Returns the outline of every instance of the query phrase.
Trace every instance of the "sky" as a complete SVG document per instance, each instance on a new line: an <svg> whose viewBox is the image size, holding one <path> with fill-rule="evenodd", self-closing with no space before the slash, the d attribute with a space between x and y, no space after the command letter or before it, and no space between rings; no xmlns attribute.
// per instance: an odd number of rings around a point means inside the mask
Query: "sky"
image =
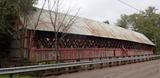
<svg viewBox="0 0 160 78"><path fill-rule="evenodd" d="M83 17L94 20L102 22L106 20L108 20L111 24L115 24L116 23L119 18L120 20L120 15L125 14L131 14L140 12L136 10L137 9L139 10L143 10L150 6L153 6L157 8L155 9L159 9L158 12L160 12L160 0L120 0L132 6L133 8L130 7L122 3L118 0L62 0L64 1L63 4L63 8L67 9L70 8L73 10L73 12L70 14L75 14L74 10L75 11L79 9L80 7L80 10L78 14L78 16ZM43 4L43 1L45 0L39 0L37 5L35 6L41 8ZM54 0L50 0L50 3L53 3ZM49 4L46 4L45 8L46 10L47 8L46 6ZM135 9L134 8L135 8L137 8Z"/></svg>

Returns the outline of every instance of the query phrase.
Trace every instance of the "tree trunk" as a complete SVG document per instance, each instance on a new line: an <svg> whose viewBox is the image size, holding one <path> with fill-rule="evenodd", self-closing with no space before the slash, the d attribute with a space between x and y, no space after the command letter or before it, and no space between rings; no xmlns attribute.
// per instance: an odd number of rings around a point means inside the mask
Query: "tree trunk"
<svg viewBox="0 0 160 78"><path fill-rule="evenodd" d="M58 40L58 33L56 31L55 36L55 47L56 59L56 63L59 63L59 53Z"/></svg>

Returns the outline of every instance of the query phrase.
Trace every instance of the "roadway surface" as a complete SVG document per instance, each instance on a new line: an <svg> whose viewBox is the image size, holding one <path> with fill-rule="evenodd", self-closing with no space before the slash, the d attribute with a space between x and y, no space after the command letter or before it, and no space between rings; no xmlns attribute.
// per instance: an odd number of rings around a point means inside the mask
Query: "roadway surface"
<svg viewBox="0 0 160 78"><path fill-rule="evenodd" d="M153 61L149 61L140 63L131 64L120 66L108 68L98 69L91 70L78 72L74 73L65 74L57 76L53 76L47 77L45 78L160 78L160 60L151 60Z"/></svg>

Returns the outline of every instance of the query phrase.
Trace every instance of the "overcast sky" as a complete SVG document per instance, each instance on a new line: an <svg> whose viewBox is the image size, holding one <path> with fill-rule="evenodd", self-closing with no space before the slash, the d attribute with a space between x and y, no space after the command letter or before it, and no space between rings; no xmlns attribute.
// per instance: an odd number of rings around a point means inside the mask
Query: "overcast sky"
<svg viewBox="0 0 160 78"><path fill-rule="evenodd" d="M128 14L137 13L138 11L122 3L117 0L63 0L65 1L64 4L65 7L71 7L76 10L76 9L80 8L80 11L78 15L79 16L95 20L100 21L110 20L108 21L112 24L116 23L117 19L119 19L121 14ZM153 6L157 8L157 9L160 9L160 0L120 0L140 10L144 10L145 9L149 6ZM43 0L39 0L38 5L35 5L40 8L42 6ZM49 0L52 1L54 0ZM159 11L160 11L160 10L157 10Z"/></svg>

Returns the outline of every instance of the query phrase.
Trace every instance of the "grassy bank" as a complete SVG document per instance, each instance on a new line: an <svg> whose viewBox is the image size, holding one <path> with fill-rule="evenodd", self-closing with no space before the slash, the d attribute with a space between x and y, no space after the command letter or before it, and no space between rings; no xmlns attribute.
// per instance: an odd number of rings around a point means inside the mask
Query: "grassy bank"
<svg viewBox="0 0 160 78"><path fill-rule="evenodd" d="M13 75L13 78L34 78L30 76L17 75ZM10 78L9 75L0 75L0 78Z"/></svg>

